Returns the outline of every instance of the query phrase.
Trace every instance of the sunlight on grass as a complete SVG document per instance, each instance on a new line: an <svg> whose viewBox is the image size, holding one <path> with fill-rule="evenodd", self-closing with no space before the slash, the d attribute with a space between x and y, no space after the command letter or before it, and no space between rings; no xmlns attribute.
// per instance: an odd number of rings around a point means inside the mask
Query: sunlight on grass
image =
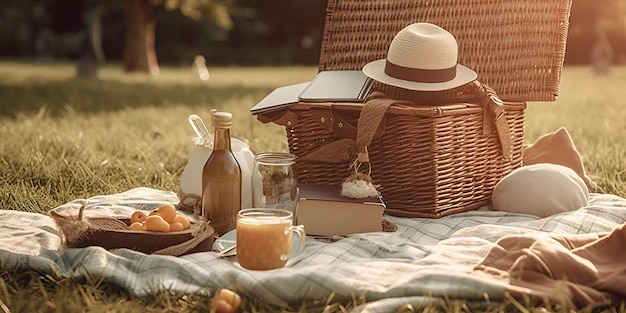
<svg viewBox="0 0 626 313"><path fill-rule="evenodd" d="M595 76L589 67L565 67L557 101L553 103L529 103L526 113L526 140L529 144L542 134L553 131L560 127L566 127L570 133L577 148L583 157L587 172L601 187L601 192L613 193L622 196L626 196L626 146L623 142L626 138L626 101L624 94L626 83L626 67L615 67L608 76Z"/></svg>
<svg viewBox="0 0 626 313"><path fill-rule="evenodd" d="M98 80L112 80L128 84L134 84L148 83L156 85L194 85L214 88L230 86L250 87L273 88L289 84L310 81L315 75L318 69L313 66L267 67L229 67L209 68L210 78L207 82L198 81L188 67L162 67L159 75L153 77L138 73L125 74L121 64L111 63L99 69ZM74 80L76 76L76 67L65 62L52 63L48 62L37 62L25 64L20 62L0 61L0 80L3 84L20 85L42 82Z"/></svg>
<svg viewBox="0 0 626 313"><path fill-rule="evenodd" d="M177 192L182 172L193 148L191 140L195 135L187 119L190 114L199 114L209 125L209 110L214 108L232 112L234 116L232 135L248 143L255 154L262 151L287 151L285 128L272 124L262 124L248 110L276 87L310 80L318 70L314 67L210 68L211 79L204 83L193 81L187 68L163 67L158 77L124 74L119 64L109 64L100 71L98 79L76 79L74 63L33 63L0 61L0 196L2 208L44 213L57 206L75 199L125 191L131 188L143 186ZM565 67L558 100L553 103L529 103L526 113L526 142L530 143L543 134L564 127L568 129L584 159L587 172L605 192L626 196L626 122L623 96L626 83L626 67L615 68L609 76L596 78L588 67ZM208 299L192 295L155 294L147 299L134 299L113 286L107 286L97 279L81 282L51 277L39 277L37 273L6 273L0 273L0 308L3 303L17 311L62 311L66 312L97 311L155 312L168 311L207 311ZM464 301L451 301L420 308L405 305L403 312L468 311L503 312L523 308L531 312L565 311L557 306L549 310L532 303L519 303L511 299L505 303L488 308L468 308ZM344 312L352 310L366 300L356 297L352 303L336 303L329 299L321 299L319 303L303 304L298 312ZM272 311L261 303L249 300L243 307L244 311ZM626 312L623 307L615 312Z"/></svg>

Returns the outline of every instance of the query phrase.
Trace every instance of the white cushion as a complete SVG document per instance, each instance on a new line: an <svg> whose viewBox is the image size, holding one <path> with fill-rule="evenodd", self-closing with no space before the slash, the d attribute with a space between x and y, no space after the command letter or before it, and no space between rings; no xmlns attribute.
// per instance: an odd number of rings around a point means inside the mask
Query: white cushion
<svg viewBox="0 0 626 313"><path fill-rule="evenodd" d="M549 216L557 213L575 210L588 205L589 191L583 179L568 167L560 165L544 163L539 163L520 167L501 179L494 189L492 196L492 204L494 210L535 215L541 217Z"/></svg>

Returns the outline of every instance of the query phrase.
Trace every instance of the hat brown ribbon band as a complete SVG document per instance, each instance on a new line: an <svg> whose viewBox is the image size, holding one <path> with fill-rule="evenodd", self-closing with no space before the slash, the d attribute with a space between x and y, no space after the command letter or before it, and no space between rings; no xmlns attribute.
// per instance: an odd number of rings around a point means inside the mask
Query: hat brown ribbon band
<svg viewBox="0 0 626 313"><path fill-rule="evenodd" d="M450 81L456 77L456 65L452 67L444 69L426 69L410 68L397 65L387 60L386 61L384 72L388 75L395 78L422 83L438 83Z"/></svg>

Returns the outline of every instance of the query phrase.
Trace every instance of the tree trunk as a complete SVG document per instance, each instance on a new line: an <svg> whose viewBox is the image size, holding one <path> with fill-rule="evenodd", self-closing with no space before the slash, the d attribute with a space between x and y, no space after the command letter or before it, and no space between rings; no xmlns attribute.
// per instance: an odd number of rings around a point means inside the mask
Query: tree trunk
<svg viewBox="0 0 626 313"><path fill-rule="evenodd" d="M149 0L126 0L126 31L124 53L124 70L127 72L141 72L153 75L159 74L159 68L154 44L155 38L156 20L154 14L154 8Z"/></svg>

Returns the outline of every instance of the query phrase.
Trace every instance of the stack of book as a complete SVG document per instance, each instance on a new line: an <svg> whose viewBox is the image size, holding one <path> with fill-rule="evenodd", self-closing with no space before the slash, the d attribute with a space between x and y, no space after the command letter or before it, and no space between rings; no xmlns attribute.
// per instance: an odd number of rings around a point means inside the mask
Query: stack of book
<svg viewBox="0 0 626 313"><path fill-rule="evenodd" d="M382 217L386 207L381 197L374 198L356 199L346 197L341 195L341 186L337 186L314 184L299 184L299 199L296 212L296 223L300 225L304 225L307 234L321 236L346 235L358 233L373 232L378 232L382 231Z"/></svg>

